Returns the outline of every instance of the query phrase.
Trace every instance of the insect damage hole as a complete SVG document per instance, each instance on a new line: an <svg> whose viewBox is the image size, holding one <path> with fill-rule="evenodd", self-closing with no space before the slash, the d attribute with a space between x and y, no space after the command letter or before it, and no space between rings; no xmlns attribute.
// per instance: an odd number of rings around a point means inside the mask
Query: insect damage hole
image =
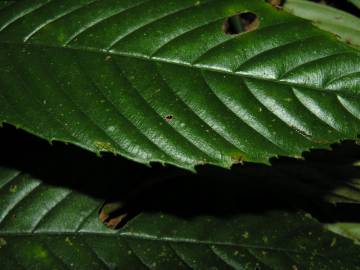
<svg viewBox="0 0 360 270"><path fill-rule="evenodd" d="M228 35L237 35L241 33L246 32L252 31L257 29L259 25L259 19L257 15L255 13L251 12L243 12L227 18L223 25L223 32Z"/></svg>
<svg viewBox="0 0 360 270"><path fill-rule="evenodd" d="M173 115L167 115L164 117L167 122L169 122L173 119Z"/></svg>

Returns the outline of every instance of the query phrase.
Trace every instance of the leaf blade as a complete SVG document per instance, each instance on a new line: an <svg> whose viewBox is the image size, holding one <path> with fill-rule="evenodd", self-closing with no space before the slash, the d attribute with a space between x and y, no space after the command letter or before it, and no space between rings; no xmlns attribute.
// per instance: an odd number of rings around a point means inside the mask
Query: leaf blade
<svg viewBox="0 0 360 270"><path fill-rule="evenodd" d="M114 1L111 10L109 4L89 1L64 5L59 9L59 3L43 1L31 1L24 3L17 3L4 9L0 19L1 56L1 104L4 109L0 113L1 121L11 123L49 140L58 140L72 143L94 152L112 152L145 164L156 161L190 169L199 164L213 164L227 168L235 163L245 161L268 163L269 158L284 155L298 157L305 151L314 148L326 148L332 143L345 139L354 139L360 133L360 123L357 102L359 91L359 78L355 72L359 66L360 52L336 41L307 22L287 14L259 1L249 3L234 1L208 1L198 4L191 1L164 1L160 8L151 1ZM220 32L222 21L240 10L253 10L261 20L259 29L234 37ZM338 103L331 109L329 104L338 97L350 99L350 103ZM326 95L327 102L318 103L322 95ZM26 63L36 63L32 68ZM284 101L277 98L286 95ZM180 22L180 29L175 21Z"/></svg>
<svg viewBox="0 0 360 270"><path fill-rule="evenodd" d="M147 269L168 269L169 265L176 265L180 269L207 268L217 266L223 269L252 269L257 266L266 269L288 269L293 266L302 267L306 269L336 266L340 269L357 269L359 265L357 256L359 247L352 245L351 241L339 237L324 230L322 225L303 213L293 213L282 211L272 211L262 214L242 214L227 218L211 216L198 216L192 220L188 220L164 213L142 213L132 220L122 229L118 231L108 229L99 222L97 211L102 201L74 191L64 200L54 197L54 194L68 194L69 190L61 187L54 187L16 170L0 168L0 182L4 184L0 190L1 195L0 207L11 205L13 210L8 213L8 218L2 218L0 222L0 266L4 269L112 269L116 268ZM22 190L29 190L30 185L32 192L24 199ZM287 241L290 234L293 241ZM39 223L39 213L43 221ZM37 189L33 188L34 183L38 185ZM20 196L25 201L19 201ZM312 253L313 259L308 259Z"/></svg>
<svg viewBox="0 0 360 270"><path fill-rule="evenodd" d="M360 46L359 33L358 29L360 25L360 20L355 16L348 13L335 8L331 7L327 5L323 5L302 0L291 0L286 2L284 6L285 10L298 16L312 21L320 28L333 33L339 36L343 40L348 43L356 46ZM358 4L355 0L353 4L356 6Z"/></svg>

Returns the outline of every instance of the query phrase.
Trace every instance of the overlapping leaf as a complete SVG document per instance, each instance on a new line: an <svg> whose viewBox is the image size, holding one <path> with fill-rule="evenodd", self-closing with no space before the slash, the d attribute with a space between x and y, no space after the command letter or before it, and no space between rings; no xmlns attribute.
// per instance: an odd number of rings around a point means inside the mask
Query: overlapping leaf
<svg viewBox="0 0 360 270"><path fill-rule="evenodd" d="M298 16L307 19L311 20L314 24L320 28L335 34L343 39L347 43L357 46L360 46L360 19L353 15L335 8L325 5L312 2L305 0L288 0L284 6L285 10Z"/></svg>
<svg viewBox="0 0 360 270"><path fill-rule="evenodd" d="M356 6L356 7L360 8L360 0L349 0L349 2L350 2Z"/></svg>
<svg viewBox="0 0 360 270"><path fill-rule="evenodd" d="M360 82L360 55L358 51L339 42L332 36L314 27L308 22L277 9L261 0L252 1L188 0L115 0L103 1L89 0L73 1L30 0L7 3L0 11L0 120L25 129L46 139L70 142L95 152L110 151L143 163L157 161L191 169L196 165L208 163L226 167L241 161L268 162L269 158L280 155L297 157L310 148L324 148L342 139L355 138L360 132L360 104L359 100ZM259 21L258 29L238 35L226 35L222 29L224 21L230 16L243 12L253 12Z"/></svg>
<svg viewBox="0 0 360 270"><path fill-rule="evenodd" d="M263 214L241 214L230 217L201 216L188 220L166 214L144 213L131 220L125 227L118 231L108 229L99 222L98 211L101 205L100 201L64 188L54 187L14 170L0 168L0 269L88 269L173 269L176 265L176 269L287 269L359 269L359 255L360 247L353 245L351 241L325 231L322 226L310 217L301 213L289 213L281 211L274 211Z"/></svg>

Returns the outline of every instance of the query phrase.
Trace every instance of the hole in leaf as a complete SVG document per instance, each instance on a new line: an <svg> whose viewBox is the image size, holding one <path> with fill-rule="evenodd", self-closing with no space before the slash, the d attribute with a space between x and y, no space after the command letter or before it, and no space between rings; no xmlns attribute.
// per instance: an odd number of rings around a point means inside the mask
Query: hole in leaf
<svg viewBox="0 0 360 270"><path fill-rule="evenodd" d="M223 32L228 35L235 35L239 34L243 32L247 32L252 31L257 29L259 25L259 19L257 15L255 13L251 12L244 12L227 18L223 25Z"/></svg>
<svg viewBox="0 0 360 270"><path fill-rule="evenodd" d="M124 207L123 203L119 202L108 202L110 203L105 203L102 207L99 212L99 218L102 223L109 228L114 230L119 228L125 225L134 215L129 210Z"/></svg>
<svg viewBox="0 0 360 270"><path fill-rule="evenodd" d="M170 121L174 118L173 117L172 115L167 115L166 117L165 115L165 120L169 122Z"/></svg>

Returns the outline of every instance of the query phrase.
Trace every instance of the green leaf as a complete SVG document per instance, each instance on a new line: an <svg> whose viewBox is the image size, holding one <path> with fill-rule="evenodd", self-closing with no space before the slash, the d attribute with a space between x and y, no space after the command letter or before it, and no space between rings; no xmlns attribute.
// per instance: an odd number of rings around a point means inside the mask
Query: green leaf
<svg viewBox="0 0 360 270"><path fill-rule="evenodd" d="M353 240L355 244L360 245L360 224L357 222L337 222L335 223L327 224L325 228L332 232L347 238Z"/></svg>
<svg viewBox="0 0 360 270"><path fill-rule="evenodd" d="M331 32L335 34L348 43L353 45L360 46L360 19L355 16L335 8L325 5L307 1L308 0L287 0L284 6L285 10L298 16L309 20L313 21L315 25L324 30Z"/></svg>
<svg viewBox="0 0 360 270"><path fill-rule="evenodd" d="M274 269L278 270L299 269L344 269L352 270L359 269L359 257L360 247L353 245L351 241L326 231L323 226L308 215L301 212L270 211L265 213L218 217L208 215L198 216L191 219L185 219L162 213L141 213L118 231L108 229L98 221L98 212L101 202L79 193L63 188L51 186L18 171L9 169L0 168L0 268L5 270L30 269L42 270L55 269L173 269L258 269Z"/></svg>
<svg viewBox="0 0 360 270"><path fill-rule="evenodd" d="M350 2L360 9L360 0L347 0Z"/></svg>
<svg viewBox="0 0 360 270"><path fill-rule="evenodd" d="M354 217L353 213L357 212L359 208L360 204L360 178L355 178L347 182L346 185L335 190L334 191L335 196L329 196L331 197L330 201L333 203L338 204L338 203L343 204L343 208L338 211L340 212L344 212L348 215L353 216L352 220L346 220L330 222L325 226L328 230L347 238L353 240L355 244L360 245L360 223L356 215ZM360 167L360 161L354 164L356 167ZM351 210L345 211L346 208Z"/></svg>
<svg viewBox="0 0 360 270"><path fill-rule="evenodd" d="M197 165L206 163L226 167L244 161L268 163L269 158L279 156L300 157L303 152L313 148L327 148L330 144L345 139L355 139L360 132L360 109L359 105L360 77L360 52L337 41L335 37L316 28L309 22L277 9L263 1L217 0L196 1L192 0L121 0L98 1L90 0L72 1L28 0L18 2L0 10L0 122L10 123L48 140L58 140L72 143L97 153L103 151L112 152L145 164L156 161L190 169ZM227 35L222 30L225 20L240 12L252 12L257 15L259 25L257 29L237 35Z"/></svg>

